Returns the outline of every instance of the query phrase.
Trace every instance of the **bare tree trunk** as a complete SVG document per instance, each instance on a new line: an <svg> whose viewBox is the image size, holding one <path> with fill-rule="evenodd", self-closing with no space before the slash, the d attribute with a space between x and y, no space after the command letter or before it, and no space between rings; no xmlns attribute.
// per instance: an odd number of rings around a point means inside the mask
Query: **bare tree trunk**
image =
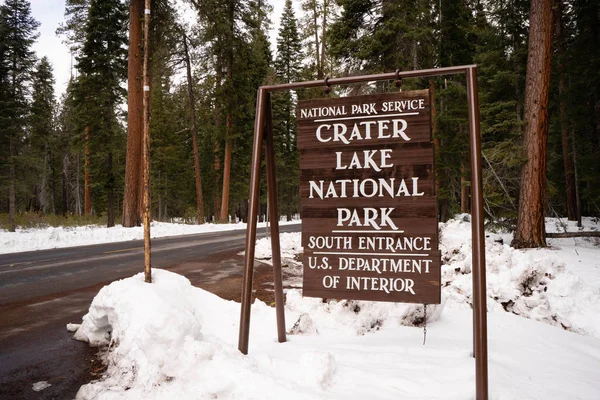
<svg viewBox="0 0 600 400"><path fill-rule="evenodd" d="M68 209L68 202L67 198L68 192L67 193L68 177L68 154L63 155L62 181L62 216L66 216Z"/></svg>
<svg viewBox="0 0 600 400"><path fill-rule="evenodd" d="M195 115L195 102L193 90L193 83L191 71L191 66L187 41L187 37L184 35L183 40L185 55L188 91L188 96L190 112L190 129L192 137L192 141L194 158L195 180L197 203L197 224L204 224L204 216L202 192L201 177L201 173L199 163L197 131Z"/></svg>
<svg viewBox="0 0 600 400"><path fill-rule="evenodd" d="M218 137L215 141L214 158L214 168L216 181L214 187L215 188L213 197L213 214L215 219L220 218L221 202L221 197L219 189L221 168L220 155L220 145ZM217 66L216 77L216 93L220 94L222 79L222 61L220 56L218 56L216 66ZM215 127L218 133L221 126L221 114L218 101L215 102Z"/></svg>
<svg viewBox="0 0 600 400"><path fill-rule="evenodd" d="M114 182L115 180L113 170L113 157L112 152L109 151L107 159L108 181L107 190L107 227L111 227L115 226L114 188Z"/></svg>
<svg viewBox="0 0 600 400"><path fill-rule="evenodd" d="M232 143L231 139L227 138L226 142L224 159L223 178L223 186L222 195L221 214L220 219L223 223L228 221L228 213L230 181L231 160L232 156ZM228 131L231 129L231 117L229 114L227 123Z"/></svg>
<svg viewBox="0 0 600 400"><path fill-rule="evenodd" d="M467 174L468 170L464 159L461 164L461 213L469 213L469 188L467 184L468 178Z"/></svg>
<svg viewBox="0 0 600 400"><path fill-rule="evenodd" d="M142 116L142 99L143 95L142 80L142 56L141 45L143 0L130 0L130 17L128 60L128 123L126 165L122 223L124 227L140 226L140 199L141 177L142 127L143 123Z"/></svg>
<svg viewBox="0 0 600 400"><path fill-rule="evenodd" d="M80 157L79 153L77 153L76 178L76 209L77 215L82 215L81 199L80 180Z"/></svg>
<svg viewBox="0 0 600 400"><path fill-rule="evenodd" d="M84 195L84 215L91 215L91 211L92 207L91 202L91 187L90 164L90 145L89 140L90 130L90 126L85 126L85 159L84 164L85 172Z"/></svg>
<svg viewBox="0 0 600 400"><path fill-rule="evenodd" d="M226 125L226 139L223 169L223 182L222 197L220 219L223 222L228 222L228 216L229 195L230 183L230 177L232 150L232 118L233 106L230 99L227 106ZM233 80L233 58L234 12L234 1L229 0L228 15L229 20L228 33L229 39L227 44L229 47L227 51L227 77L228 87L233 89L232 78Z"/></svg>
<svg viewBox="0 0 600 400"><path fill-rule="evenodd" d="M553 17L551 1L546 0L531 0L529 42L526 81L525 110L524 147L528 159L522 169L518 220L512 246L518 248L529 248L546 246L545 234L546 166L548 127L548 110L552 48Z"/></svg>
<svg viewBox="0 0 600 400"><path fill-rule="evenodd" d="M16 182L16 177L14 155L15 152L14 147L13 139L11 137L9 145L9 168L10 172L9 197L9 232L16 232L15 212L16 204L16 188L15 190Z"/></svg>
<svg viewBox="0 0 600 400"><path fill-rule="evenodd" d="M555 19L556 39L558 43L558 63L559 85L558 89L559 93L559 106L563 160L567 206L567 213L568 219L573 221L577 220L577 205L575 185L576 185L575 178L573 155L572 151L574 150L570 143L570 135L566 113L566 106L564 73L565 69L564 64L563 57L565 57L564 34L562 19L563 0L558 0L555 12Z"/></svg>
<svg viewBox="0 0 600 400"><path fill-rule="evenodd" d="M48 172L48 158L49 158L47 149L47 145L46 145L42 178L40 185L40 190L39 203L40 209L43 214L46 214L46 210L48 206L47 186L48 176L47 178Z"/></svg>
<svg viewBox="0 0 600 400"><path fill-rule="evenodd" d="M151 268L151 253L150 230L151 213L150 190L150 114L151 110L150 97L150 89L151 81L149 73L150 39L149 40L151 0L145 0L144 27L144 46L143 69L144 90L143 93L143 127L142 148L143 170L143 183L144 187L143 194L143 207L144 211L143 215L144 235L144 264L145 282L152 283Z"/></svg>

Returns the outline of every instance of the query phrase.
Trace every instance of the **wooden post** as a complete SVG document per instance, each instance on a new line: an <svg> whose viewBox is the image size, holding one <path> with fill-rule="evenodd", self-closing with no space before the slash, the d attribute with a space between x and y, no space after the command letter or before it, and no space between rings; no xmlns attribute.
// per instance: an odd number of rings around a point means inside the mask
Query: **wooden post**
<svg viewBox="0 0 600 400"><path fill-rule="evenodd" d="M270 226L272 257L274 280L275 303L277 320L278 342L286 342L284 303L282 276L280 243L278 202L276 176L275 161L275 153L272 123L271 100L271 95L267 92L265 104L265 131L264 135L266 142L266 158L267 180L268 202L268 213L270 221Z"/></svg>
<svg viewBox="0 0 600 400"><path fill-rule="evenodd" d="M259 201L260 173L264 128L265 115L264 111L265 107L265 97L266 91L259 87L257 94L256 114L255 119L253 149L249 195L248 218L245 247L244 271L241 298L240 329L239 334L238 349L244 354L248 353L249 332L252 295L253 273L257 222Z"/></svg>
<svg viewBox="0 0 600 400"><path fill-rule="evenodd" d="M471 218L472 234L472 263L473 285L473 300L474 352L476 367L476 400L488 400L488 363L487 340L487 308L485 254L485 241L483 195L480 138L479 107L477 85L477 72L476 67L470 67L466 69L468 104L468 110L470 141L472 202Z"/></svg>
<svg viewBox="0 0 600 400"><path fill-rule="evenodd" d="M143 206L144 244L144 268L145 282L152 283L151 270L151 253L150 230L151 211L150 208L150 110L150 87L151 83L149 73L149 64L150 42L149 37L151 0L145 0L144 23L144 50L143 71L144 89L143 102L143 145L142 149L143 165Z"/></svg>

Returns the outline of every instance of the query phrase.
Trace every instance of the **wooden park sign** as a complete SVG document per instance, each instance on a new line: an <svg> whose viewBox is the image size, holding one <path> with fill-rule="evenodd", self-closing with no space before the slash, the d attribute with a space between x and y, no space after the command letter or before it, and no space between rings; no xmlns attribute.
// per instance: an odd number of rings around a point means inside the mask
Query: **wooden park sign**
<svg viewBox="0 0 600 400"><path fill-rule="evenodd" d="M438 248L437 220L430 122L430 102L427 90L346 98L299 101L298 112L298 146L300 151L302 220L305 264L303 294L310 296L433 304L440 302L440 254ZM465 74L466 80L471 168L472 208L473 352L475 362L476 400L488 400L487 325L484 216L482 186L477 70L475 64L423 70L416 70L262 86L257 93L243 277L238 348L244 354L248 353L253 277L263 146L266 164L275 303L278 342L286 342L286 334L279 234L275 153L271 107L271 92L379 81L458 74Z"/></svg>
<svg viewBox="0 0 600 400"><path fill-rule="evenodd" d="M303 296L433 304L440 302L440 253L438 249L438 229L434 177L434 151L432 141L429 90L329 99L301 100L298 105L298 146L300 157L300 185L302 228L302 244L304 248Z"/></svg>

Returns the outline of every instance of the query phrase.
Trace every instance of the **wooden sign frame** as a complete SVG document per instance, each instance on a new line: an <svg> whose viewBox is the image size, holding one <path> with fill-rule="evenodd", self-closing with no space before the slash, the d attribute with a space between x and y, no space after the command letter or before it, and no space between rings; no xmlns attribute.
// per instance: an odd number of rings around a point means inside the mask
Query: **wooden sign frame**
<svg viewBox="0 0 600 400"><path fill-rule="evenodd" d="M261 160L263 141L265 146L270 227L278 340L280 342L286 342L284 303L279 235L279 220L276 182L271 104L271 92L278 91L375 81L396 80L404 78L437 76L464 73L466 77L471 173L472 198L471 202L473 299L473 355L475 359L476 379L476 400L488 400L487 310L486 296L485 245L481 150L480 137L479 108L476 65L450 67L348 77L274 85L262 86L257 90L257 97L249 196L248 221L246 237L238 348L244 354L248 354L251 303L252 297L253 273L258 214Z"/></svg>

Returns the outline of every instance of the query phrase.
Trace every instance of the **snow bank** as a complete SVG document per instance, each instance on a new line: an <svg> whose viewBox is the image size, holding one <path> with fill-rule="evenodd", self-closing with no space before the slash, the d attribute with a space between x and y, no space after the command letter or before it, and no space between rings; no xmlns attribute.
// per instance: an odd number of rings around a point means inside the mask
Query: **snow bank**
<svg viewBox="0 0 600 400"><path fill-rule="evenodd" d="M289 334L287 344L276 343L275 310L258 301L253 305L249 357L237 352L239 304L223 300L191 285L187 279L167 271L153 270L154 284L144 284L142 274L111 284L100 291L76 334L77 338L109 347L106 357L108 369L101 380L81 387L77 399L341 399L474 399L474 363L471 357L471 312L467 309L449 308L428 322L427 344L423 346L423 329L402 325L402 319L413 305L343 301L323 303L320 299L302 298L296 289L287 293L286 320ZM599 340L579 335L503 312L496 312L489 315L490 371L490 390L492 399L596 399L600 389L597 373L600 367ZM303 321L304 329L293 329Z"/></svg>
<svg viewBox="0 0 600 400"><path fill-rule="evenodd" d="M528 250L517 250L509 247L510 237L505 237L504 244L497 242L499 235L489 234L486 240L487 288L489 310L502 309L522 316L562 327L575 332L591 335L600 338L600 285L584 281L571 270L574 266L566 263L565 252L559 248L560 242L555 240L553 248ZM467 216L462 216L440 225L440 246L443 258L442 281L446 295L458 304L472 304L471 247L471 231ZM585 260L587 268L599 267L598 259L600 248L595 247L596 257Z"/></svg>
<svg viewBox="0 0 600 400"><path fill-rule="evenodd" d="M470 222L463 216L440 226L442 255L444 259L442 305L427 307L427 338L424 346L424 312L422 305L303 298L298 290L288 290L286 296L286 325L289 342L276 344L276 325L274 309L257 300L252 307L249 356L237 352L240 306L192 286L186 278L167 271L153 269L153 284L144 283L142 274L113 283L98 293L74 337L96 345L107 346L105 355L108 368L101 380L82 386L76 398L83 399L324 399L474 399L474 361L471 356L472 340ZM487 241L488 323L490 398L497 400L532 399L548 400L581 399L598 400L600 385L597 374L600 369L600 297L600 250L594 241L552 241L552 248L540 250L515 250L497 241L501 236L490 234ZM296 259L300 250L300 234L282 234L283 259ZM257 257L269 257L269 242L262 238L257 245ZM579 278L584 270L590 279ZM503 235L504 244L511 239Z"/></svg>
<svg viewBox="0 0 600 400"><path fill-rule="evenodd" d="M15 232L9 232L0 228L0 254L47 249L115 242L143 239L143 227L124 228L120 225L109 228L93 225L73 227L54 227L30 229L19 229ZM180 235L246 229L246 223L218 224L209 223L198 225L159 222L153 221L151 225L151 237L155 238ZM283 222L279 225L294 224L300 221ZM264 227L265 223L259 223L258 227Z"/></svg>

